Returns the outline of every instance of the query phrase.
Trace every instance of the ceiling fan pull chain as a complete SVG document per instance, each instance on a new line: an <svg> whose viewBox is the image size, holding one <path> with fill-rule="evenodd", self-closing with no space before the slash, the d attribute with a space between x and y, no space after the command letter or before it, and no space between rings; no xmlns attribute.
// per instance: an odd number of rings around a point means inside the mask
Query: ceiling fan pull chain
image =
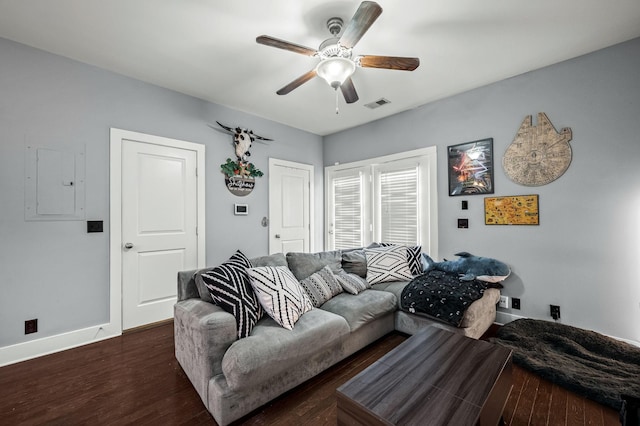
<svg viewBox="0 0 640 426"><path fill-rule="evenodd" d="M337 88L335 89L336 97L336 114L339 114L339 98Z"/></svg>

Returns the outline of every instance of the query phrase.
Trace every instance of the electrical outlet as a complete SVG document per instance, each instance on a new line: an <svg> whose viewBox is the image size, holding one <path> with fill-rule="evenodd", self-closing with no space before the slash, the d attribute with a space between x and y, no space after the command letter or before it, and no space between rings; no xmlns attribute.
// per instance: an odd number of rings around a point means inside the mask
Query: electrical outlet
<svg viewBox="0 0 640 426"><path fill-rule="evenodd" d="M37 333L38 329L37 319L33 319L31 320L26 320L25 323L25 334Z"/></svg>
<svg viewBox="0 0 640 426"><path fill-rule="evenodd" d="M512 306L511 304L512 309L521 309L520 300L520 298L512 298Z"/></svg>
<svg viewBox="0 0 640 426"><path fill-rule="evenodd" d="M508 297L506 296L501 295L498 303L498 307L503 308L508 308Z"/></svg>
<svg viewBox="0 0 640 426"><path fill-rule="evenodd" d="M556 320L560 319L560 306L556 305L550 305L550 314L553 319Z"/></svg>

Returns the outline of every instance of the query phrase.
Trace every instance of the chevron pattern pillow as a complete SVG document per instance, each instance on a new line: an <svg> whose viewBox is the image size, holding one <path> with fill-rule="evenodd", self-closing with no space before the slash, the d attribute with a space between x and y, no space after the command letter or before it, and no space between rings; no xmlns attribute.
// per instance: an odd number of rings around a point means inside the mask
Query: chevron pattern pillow
<svg viewBox="0 0 640 426"><path fill-rule="evenodd" d="M329 265L327 265L319 271L300 281L300 284L309 298L314 307L319 307L334 296L343 292L343 288L336 279Z"/></svg>
<svg viewBox="0 0 640 426"><path fill-rule="evenodd" d="M364 249L367 262L367 275L366 279L371 285L383 282L392 281L410 281L413 277L407 261L407 250L405 246L388 246L390 247L368 248Z"/></svg>
<svg viewBox="0 0 640 426"><path fill-rule="evenodd" d="M421 260L421 246L406 246L407 252L407 260L410 269L413 275L418 275L422 274L423 270ZM386 243L380 243L380 247L388 247L393 246L396 244Z"/></svg>
<svg viewBox="0 0 640 426"><path fill-rule="evenodd" d="M201 277L204 284L209 291L214 303L235 316L239 338L248 337L257 322L263 315L263 310L252 288L247 270L253 266L244 254L238 250L230 259L220 265L202 273Z"/></svg>
<svg viewBox="0 0 640 426"><path fill-rule="evenodd" d="M249 269L248 272L251 280L251 284L260 303L269 316L271 316L278 324L287 329L292 330L295 324L303 314L313 309L313 305L292 272L287 267L281 266L274 267L258 267Z"/></svg>

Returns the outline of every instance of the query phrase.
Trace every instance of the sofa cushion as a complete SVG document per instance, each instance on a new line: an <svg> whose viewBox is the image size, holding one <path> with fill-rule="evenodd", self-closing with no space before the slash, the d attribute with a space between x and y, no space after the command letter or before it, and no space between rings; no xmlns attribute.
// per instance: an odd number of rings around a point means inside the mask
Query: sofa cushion
<svg viewBox="0 0 640 426"><path fill-rule="evenodd" d="M239 250L222 264L201 273L201 279L211 295L213 301L224 310L234 315L237 325L238 337L243 338L249 335L256 322L262 317L263 311L251 286L247 270L252 265L243 253Z"/></svg>
<svg viewBox="0 0 640 426"><path fill-rule="evenodd" d="M327 301L336 295L343 292L343 288L336 278L328 265L300 282L300 284L315 307L319 307Z"/></svg>
<svg viewBox="0 0 640 426"><path fill-rule="evenodd" d="M255 258L251 258L250 260L252 267L275 266L288 266L286 258L283 253L278 253L270 255Z"/></svg>
<svg viewBox="0 0 640 426"><path fill-rule="evenodd" d="M260 303L271 318L283 327L287 329L292 330L295 324L303 314L313 309L313 306L302 288L291 272L287 267L281 266L271 267L267 266L248 269L248 273L251 280L251 285L255 292Z"/></svg>
<svg viewBox="0 0 640 426"><path fill-rule="evenodd" d="M305 253L291 252L286 254L287 263L289 268L293 273L299 282L300 281L310 276L324 267L329 265L334 274L342 272L342 257L340 251L326 251L328 252L310 253Z"/></svg>
<svg viewBox="0 0 640 426"><path fill-rule="evenodd" d="M372 289L379 291L383 291L391 293L396 297L398 303L397 308L401 309L400 303L401 297L402 292L404 288L411 281L390 281L392 282L387 282L376 284L371 286Z"/></svg>
<svg viewBox="0 0 640 426"><path fill-rule="evenodd" d="M292 365L297 365L313 362L314 355L318 353L323 349L336 344L345 336L349 334L349 326L343 317L318 309L314 309L300 318L295 328L291 331L283 329L270 318L265 317L258 323L249 337L235 342L229 347L222 361L222 369L230 388L236 390L258 385L280 375Z"/></svg>
<svg viewBox="0 0 640 426"><path fill-rule="evenodd" d="M351 273L347 273L346 272L335 275L336 279L345 291L351 294L355 295L371 287L371 286L365 279L358 275Z"/></svg>
<svg viewBox="0 0 640 426"><path fill-rule="evenodd" d="M355 274L365 279L367 275L367 263L365 255L363 249L354 249L356 250L344 251L342 253L342 267L345 272Z"/></svg>
<svg viewBox="0 0 640 426"><path fill-rule="evenodd" d="M352 332L366 324L395 311L397 304L396 298L392 293L370 290L366 290L356 295L343 293L336 296L324 304L320 309L342 316L347 322Z"/></svg>
<svg viewBox="0 0 640 426"><path fill-rule="evenodd" d="M409 268L407 260L407 249L403 246L389 246L391 247L368 248L364 250L367 261L367 281L372 285L378 283L388 281L407 280L411 280L413 277Z"/></svg>

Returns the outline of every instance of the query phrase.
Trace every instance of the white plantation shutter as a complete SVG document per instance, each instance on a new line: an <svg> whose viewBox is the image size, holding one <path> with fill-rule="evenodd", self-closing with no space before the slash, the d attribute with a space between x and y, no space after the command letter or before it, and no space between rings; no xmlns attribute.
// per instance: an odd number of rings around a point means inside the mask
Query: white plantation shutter
<svg viewBox="0 0 640 426"><path fill-rule="evenodd" d="M379 242L407 245L419 245L419 200L418 196L419 172L417 165L406 169L390 171L381 171L377 172L379 193Z"/></svg>
<svg viewBox="0 0 640 426"><path fill-rule="evenodd" d="M341 177L333 178L334 210L333 225L334 245L333 249L342 249L360 247L364 245L363 203L362 184L363 177L361 172L356 172L355 174Z"/></svg>
<svg viewBox="0 0 640 426"><path fill-rule="evenodd" d="M325 171L326 204L325 225L326 235L325 246L327 250L347 249L366 246L373 242L391 243L412 246L421 245L424 252L437 257L438 226L437 221L437 154L435 146L412 151L350 163L327 166Z"/></svg>

